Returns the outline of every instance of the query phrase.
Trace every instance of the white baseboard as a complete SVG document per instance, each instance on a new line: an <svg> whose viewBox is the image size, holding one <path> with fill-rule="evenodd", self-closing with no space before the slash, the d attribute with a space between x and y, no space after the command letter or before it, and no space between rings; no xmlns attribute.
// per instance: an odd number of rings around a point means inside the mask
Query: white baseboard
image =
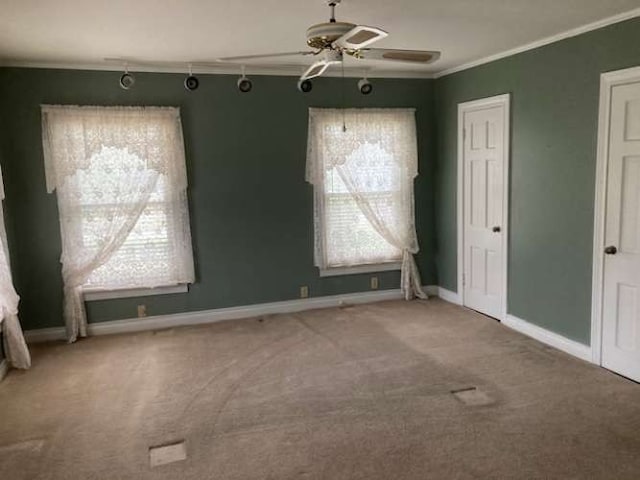
<svg viewBox="0 0 640 480"><path fill-rule="evenodd" d="M448 290L441 287L437 287L437 294L441 299L454 304L458 305L462 305L462 299L459 293Z"/></svg>
<svg viewBox="0 0 640 480"><path fill-rule="evenodd" d="M256 317L273 314L292 313L316 309L335 307L347 304L360 304L403 299L400 289L394 289L301 299L192 312L101 322L89 324L88 331L90 335L103 335L136 332L210 323L231 320ZM592 362L591 348L511 315L508 315L502 323L506 326L546 344L586 361ZM42 329L25 331L25 337L28 343L65 340L66 334L64 326ZM460 305L461 299L459 294L437 286L430 285L422 287L428 295L437 296L446 301ZM7 360L0 362L0 378L7 373L8 365Z"/></svg>
<svg viewBox="0 0 640 480"><path fill-rule="evenodd" d="M276 302L182 313L100 322L89 324L87 332L91 335L103 335L136 332L210 323L229 320L257 317L270 314L291 313L309 310L334 307L346 304L360 304L392 300L403 299L402 292L398 289L388 290L372 291ZM49 328L25 331L24 335L28 343L66 340L66 332L64 327ZM434 285L422 287L428 295L437 296L452 303L460 304L459 295Z"/></svg>
<svg viewBox="0 0 640 480"><path fill-rule="evenodd" d="M204 324L230 320L256 317L272 314L291 313L309 310L341 306L347 304L359 304L400 299L404 297L399 289L394 289L338 295L268 303L245 306L224 308L192 312L101 322L89 324L87 332L91 335L103 335L154 330L183 326ZM50 328L25 331L25 337L28 343L64 340L66 336L65 327L54 327ZM432 287L426 287L428 291L433 291Z"/></svg>
<svg viewBox="0 0 640 480"><path fill-rule="evenodd" d="M560 350L571 355L591 363L593 360L591 347L569 339L563 336L532 324L526 321L511 315L507 315L505 320L502 323L506 326L521 333Z"/></svg>
<svg viewBox="0 0 640 480"><path fill-rule="evenodd" d="M2 359L1 361L0 359L0 381L1 381L5 378L7 374L9 369L9 365L7 360L6 359Z"/></svg>
<svg viewBox="0 0 640 480"><path fill-rule="evenodd" d="M426 285L428 286L423 286L423 291L429 296L439 296L439 287L435 285Z"/></svg>

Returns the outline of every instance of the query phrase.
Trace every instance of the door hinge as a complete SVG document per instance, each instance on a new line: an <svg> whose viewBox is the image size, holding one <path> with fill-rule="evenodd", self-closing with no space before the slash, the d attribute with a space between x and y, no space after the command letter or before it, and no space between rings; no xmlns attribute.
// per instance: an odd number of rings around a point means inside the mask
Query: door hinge
<svg viewBox="0 0 640 480"><path fill-rule="evenodd" d="M463 272L462 279L462 283L464 287L466 284L466 276Z"/></svg>

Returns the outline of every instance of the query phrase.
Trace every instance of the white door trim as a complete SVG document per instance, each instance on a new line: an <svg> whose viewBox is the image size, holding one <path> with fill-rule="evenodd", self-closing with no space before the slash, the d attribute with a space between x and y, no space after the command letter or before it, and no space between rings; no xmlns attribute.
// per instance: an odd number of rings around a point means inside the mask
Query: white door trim
<svg viewBox="0 0 640 480"><path fill-rule="evenodd" d="M464 114L471 111L484 109L497 106L504 106L504 125L503 146L506 157L503 170L504 180L503 204L504 212L502 229L505 241L502 249L503 283L503 298L500 321L504 321L507 317L508 277L509 215L509 169L511 153L510 148L510 93L495 96L458 104L458 142L457 165L457 290L462 305L464 305L464 288L463 284L464 264L464 141Z"/></svg>
<svg viewBox="0 0 640 480"><path fill-rule="evenodd" d="M608 172L610 116L611 94L613 87L640 81L640 66L601 74L597 156L596 173L594 220L593 260L591 325L591 347L594 364L602 365L603 303L604 269L604 245Z"/></svg>

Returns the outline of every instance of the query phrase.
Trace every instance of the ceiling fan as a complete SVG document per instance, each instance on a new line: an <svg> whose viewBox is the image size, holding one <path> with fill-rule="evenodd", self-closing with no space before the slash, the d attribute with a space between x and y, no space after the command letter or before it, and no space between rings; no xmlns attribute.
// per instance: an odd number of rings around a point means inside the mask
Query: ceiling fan
<svg viewBox="0 0 640 480"><path fill-rule="evenodd" d="M308 46L315 50L281 53L227 57L218 59L223 62L241 63L245 61L263 59L271 59L284 57L309 56L318 59L300 76L300 83L324 74L329 67L341 63L345 54L357 59L366 60L380 60L424 65L436 61L440 56L440 52L436 51L410 50L367 48L372 44L388 36L387 32L379 28L344 22L337 22L335 16L335 7L340 4L342 0L327 0L331 13L329 22L317 24L309 27L306 34Z"/></svg>

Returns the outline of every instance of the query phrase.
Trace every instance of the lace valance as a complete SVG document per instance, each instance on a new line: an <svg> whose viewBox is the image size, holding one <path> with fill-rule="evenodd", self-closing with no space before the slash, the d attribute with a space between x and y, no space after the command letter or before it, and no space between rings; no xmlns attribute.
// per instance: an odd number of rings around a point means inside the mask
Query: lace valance
<svg viewBox="0 0 640 480"><path fill-rule="evenodd" d="M400 109L329 109L309 108L309 126L306 177L307 182L316 185L325 175L317 169L329 169L342 164L357 150L365 144L377 145L386 152L393 153L393 158L403 170L408 178L414 178L418 172L418 162L415 120L415 109L410 108Z"/></svg>
<svg viewBox="0 0 640 480"><path fill-rule="evenodd" d="M187 186L185 163L177 160L184 158L184 146L179 109L174 107L131 107L61 106L42 105L43 144L45 164L47 191L51 193L79 170L84 170L90 167L92 157L97 154L104 148L114 148L121 149L144 160L147 168L167 176L176 192L184 191Z"/></svg>

